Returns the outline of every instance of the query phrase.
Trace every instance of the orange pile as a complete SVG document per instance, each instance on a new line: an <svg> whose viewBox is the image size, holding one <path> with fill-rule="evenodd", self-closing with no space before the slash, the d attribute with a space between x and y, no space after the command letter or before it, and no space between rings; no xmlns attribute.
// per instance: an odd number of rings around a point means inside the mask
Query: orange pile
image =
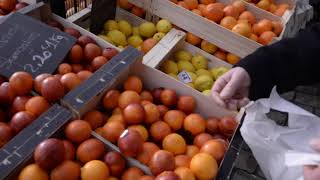
<svg viewBox="0 0 320 180"><path fill-rule="evenodd" d="M197 14L217 23L233 32L241 35L259 43L263 45L267 45L271 42L273 38L279 36L281 33L283 28L281 23L264 19L257 21L255 15L245 9L245 3L241 1L236 1L229 5L225 5L214 0L198 0L184 0L182 1L170 0L174 3ZM188 40L193 44L198 44L202 41L193 35L189 35ZM277 12L288 7L284 5L279 5ZM262 0L259 2L264 1L269 2L269 0Z"/></svg>
<svg viewBox="0 0 320 180"><path fill-rule="evenodd" d="M139 17L144 18L145 14L145 11L143 9L133 5L134 4L129 3L128 0L117 0L117 6L119 6L121 8L131 12L133 14Z"/></svg>

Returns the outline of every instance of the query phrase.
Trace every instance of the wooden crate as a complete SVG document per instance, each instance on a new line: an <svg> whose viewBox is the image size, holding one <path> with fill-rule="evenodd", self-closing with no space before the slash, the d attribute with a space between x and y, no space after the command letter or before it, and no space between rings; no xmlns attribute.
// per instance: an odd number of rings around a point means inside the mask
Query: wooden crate
<svg viewBox="0 0 320 180"><path fill-rule="evenodd" d="M167 33L165 37L164 37L143 57L143 62L146 62L153 58L154 54L154 52L157 52L161 54L167 54L169 49L173 48L174 45L180 40L178 39L184 38L185 34L184 32L174 29L173 29ZM120 8L117 8L116 12L116 16L115 19L118 20L125 20L129 22L134 26L138 26L143 23L148 21L132 14L131 13ZM90 16L91 8L86 8L73 16L69 17L68 20L83 27L84 28L88 29L90 25L90 19L89 21Z"/></svg>
<svg viewBox="0 0 320 180"><path fill-rule="evenodd" d="M149 11L155 15L169 20L174 24L181 28L186 30L216 45L221 48L242 58L251 53L255 51L257 48L262 47L262 45L254 41L243 36L237 34L203 17L196 15L196 14L177 5L168 0L152 0L154 1L146 0L143 1L139 0L128 0L132 3ZM258 20L265 18L276 21L282 22L283 26L285 26L285 22L281 18L252 5L247 3L246 8L254 14ZM229 4L233 1L229 0L220 0L217 2L221 2L224 4ZM274 42L275 41L279 38L275 38Z"/></svg>

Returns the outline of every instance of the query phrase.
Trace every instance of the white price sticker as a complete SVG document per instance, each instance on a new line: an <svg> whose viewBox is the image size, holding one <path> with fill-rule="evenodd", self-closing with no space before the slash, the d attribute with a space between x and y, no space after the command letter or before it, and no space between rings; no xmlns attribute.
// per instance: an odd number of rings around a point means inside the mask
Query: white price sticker
<svg viewBox="0 0 320 180"><path fill-rule="evenodd" d="M192 78L190 76L186 71L183 71L178 74L178 79L184 83L191 83L192 82Z"/></svg>

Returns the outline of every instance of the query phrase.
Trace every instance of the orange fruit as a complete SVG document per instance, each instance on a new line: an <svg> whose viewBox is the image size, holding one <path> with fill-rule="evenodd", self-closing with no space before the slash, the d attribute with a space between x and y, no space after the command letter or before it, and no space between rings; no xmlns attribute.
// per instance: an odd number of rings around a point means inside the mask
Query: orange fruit
<svg viewBox="0 0 320 180"><path fill-rule="evenodd" d="M150 102L153 102L153 98L152 94L148 91L145 90L141 92L140 95L141 101L146 100Z"/></svg>
<svg viewBox="0 0 320 180"><path fill-rule="evenodd" d="M98 159L102 157L105 151L105 147L103 143L100 141L94 138L91 138L81 143L78 147L76 153L77 158L80 162L85 163L86 163L92 160Z"/></svg>
<svg viewBox="0 0 320 180"><path fill-rule="evenodd" d="M139 17L143 18L143 17L145 13L145 11L143 9L136 6L133 6L132 10L131 8L131 13Z"/></svg>
<svg viewBox="0 0 320 180"><path fill-rule="evenodd" d="M217 174L218 169L218 165L215 159L210 155L206 153L199 153L192 158L190 164L190 170L193 172L197 179L214 179Z"/></svg>
<svg viewBox="0 0 320 180"><path fill-rule="evenodd" d="M104 118L103 114L99 111L95 110L93 110L88 112L84 115L83 120L87 122L88 122L93 130L103 125L104 121L105 121Z"/></svg>
<svg viewBox="0 0 320 180"><path fill-rule="evenodd" d="M164 138L171 133L171 130L169 125L165 122L161 121L156 121L158 122L153 123L150 128L150 134L154 141L160 141Z"/></svg>
<svg viewBox="0 0 320 180"><path fill-rule="evenodd" d="M224 16L230 16L236 18L234 19L238 19L238 18L240 14L237 8L231 5L226 6L223 10L224 12Z"/></svg>
<svg viewBox="0 0 320 180"><path fill-rule="evenodd" d="M118 101L120 96L120 92L117 90L110 90L104 95L103 100L103 104L104 108L108 110L109 109L113 109L117 107L118 105Z"/></svg>
<svg viewBox="0 0 320 180"><path fill-rule="evenodd" d="M276 11L277 7L275 4L270 4L270 6L268 10L269 12L274 13Z"/></svg>
<svg viewBox="0 0 320 180"><path fill-rule="evenodd" d="M94 160L87 162L81 169L81 179L84 180L93 180L91 179L100 180L104 180L108 178L109 176L109 170L106 164L103 162L99 160Z"/></svg>
<svg viewBox="0 0 320 180"><path fill-rule="evenodd" d="M198 4L198 0L183 0L187 6L188 8L188 9L192 10L197 8Z"/></svg>
<svg viewBox="0 0 320 180"><path fill-rule="evenodd" d="M50 178L52 180L78 180L80 176L80 165L72 161L65 161L51 171Z"/></svg>
<svg viewBox="0 0 320 180"><path fill-rule="evenodd" d="M189 96L183 95L185 96L180 96L178 99L177 108L187 114L193 113L196 107L196 102L194 98L195 97Z"/></svg>
<svg viewBox="0 0 320 180"><path fill-rule="evenodd" d="M233 27L237 24L237 20L233 17L229 16L224 17L221 21L220 24L220 25L230 30L232 30Z"/></svg>
<svg viewBox="0 0 320 180"><path fill-rule="evenodd" d="M125 125L125 120L122 114L121 115L121 111L122 110L118 109L119 112L114 115L113 115L109 118L107 122L109 123L110 122L118 122L124 125Z"/></svg>
<svg viewBox="0 0 320 180"><path fill-rule="evenodd" d="M258 36L256 34L252 33L251 34L249 37L249 39L251 39L257 42L258 42Z"/></svg>
<svg viewBox="0 0 320 180"><path fill-rule="evenodd" d="M132 167L128 169L123 173L123 174L121 178L121 180L136 180L140 178L140 177L144 175L142 171L138 168L136 167Z"/></svg>
<svg viewBox="0 0 320 180"><path fill-rule="evenodd" d="M186 150L186 143L183 137L180 135L176 133L174 133L167 135L163 140L162 145L163 149L172 153L175 155L182 154L184 154Z"/></svg>
<svg viewBox="0 0 320 180"><path fill-rule="evenodd" d="M164 115L163 119L174 131L178 130L182 127L184 119L185 119L186 115L182 111L176 110L170 110Z"/></svg>
<svg viewBox="0 0 320 180"><path fill-rule="evenodd" d="M148 103L143 106L145 111L145 117L144 122L147 124L151 124L159 120L160 120L160 113L157 106L156 105L151 103Z"/></svg>
<svg viewBox="0 0 320 180"><path fill-rule="evenodd" d="M226 151L226 146L221 141L215 140L209 140L204 144L200 150L201 153L207 153L211 155L216 161L220 162L223 158Z"/></svg>
<svg viewBox="0 0 320 180"><path fill-rule="evenodd" d="M220 50L219 50L215 52L214 55L215 56L220 59L226 61L227 57L226 59L226 53L225 53Z"/></svg>
<svg viewBox="0 0 320 180"><path fill-rule="evenodd" d="M103 127L98 127L100 128L95 129L95 132L99 135L103 137Z"/></svg>
<svg viewBox="0 0 320 180"><path fill-rule="evenodd" d="M207 133L200 133L202 134L197 134L199 135L195 136L193 144L197 146L199 148L200 148L208 141L212 139L213 139L212 135L211 135Z"/></svg>
<svg viewBox="0 0 320 180"><path fill-rule="evenodd" d="M227 62L233 65L239 62L240 60L241 59L237 56L233 54L229 53L227 55ZM250 37L248 38L251 38L251 34Z"/></svg>
<svg viewBox="0 0 320 180"><path fill-rule="evenodd" d="M129 10L134 6L132 4L127 1L129 0L118 0L118 5L122 8L128 10Z"/></svg>
<svg viewBox="0 0 320 180"><path fill-rule="evenodd" d="M124 89L127 90L131 90L136 92L140 94L142 90L143 86L141 79L139 77L132 75L131 77L130 75L124 83Z"/></svg>
<svg viewBox="0 0 320 180"><path fill-rule="evenodd" d="M270 3L269 0L261 0L255 5L258 7L267 11L267 9L268 11L270 7Z"/></svg>
<svg viewBox="0 0 320 180"><path fill-rule="evenodd" d="M201 43L201 39L193 34L189 32L188 32L186 37L186 41L195 46L199 45Z"/></svg>
<svg viewBox="0 0 320 180"><path fill-rule="evenodd" d="M193 157L195 155L200 152L200 150L197 146L193 145L188 145L186 151L186 155L190 156L188 157Z"/></svg>
<svg viewBox="0 0 320 180"><path fill-rule="evenodd" d="M140 101L140 96L137 92L129 90L127 90L120 94L118 101L118 104L121 109L123 109L130 104L135 103L140 103L141 99Z"/></svg>
<svg viewBox="0 0 320 180"><path fill-rule="evenodd" d="M189 114L184 120L184 128L185 130L190 132L194 135L200 134L200 133L204 132L206 128L206 124L205 120L200 116L202 115L196 114Z"/></svg>
<svg viewBox="0 0 320 180"><path fill-rule="evenodd" d="M178 0L169 0L172 2L176 4L178 3Z"/></svg>
<svg viewBox="0 0 320 180"><path fill-rule="evenodd" d="M46 171L41 168L36 164L31 164L23 168L19 175L19 180L48 180L49 178L49 177Z"/></svg>
<svg viewBox="0 0 320 180"><path fill-rule="evenodd" d="M148 165L148 164L152 157L154 153L158 151L159 150L161 149L155 144L151 142L145 142L143 145L143 151L139 154L138 155L136 158L138 161L146 165Z"/></svg>
<svg viewBox="0 0 320 180"><path fill-rule="evenodd" d="M239 20L248 20L248 22L252 25L255 23L256 19L254 15L249 11L245 11L241 13L239 17Z"/></svg>
<svg viewBox="0 0 320 180"><path fill-rule="evenodd" d="M181 180L196 180L195 176L191 170L189 168L185 167L180 167L176 168L174 172L179 176Z"/></svg>
<svg viewBox="0 0 320 180"><path fill-rule="evenodd" d="M240 14L246 10L244 2L243 2L240 0L234 2L233 1L232 6L236 8Z"/></svg>
<svg viewBox="0 0 320 180"><path fill-rule="evenodd" d="M201 13L203 17L204 15L204 10L206 9L206 5L204 4L199 4L197 8L199 10L200 10Z"/></svg>
<svg viewBox="0 0 320 180"><path fill-rule="evenodd" d="M199 15L200 16L202 16L202 12L201 11L197 9L193 9L192 12Z"/></svg>
<svg viewBox="0 0 320 180"><path fill-rule="evenodd" d="M258 40L259 43L263 45L268 45L272 41L275 36L276 38L276 34L274 32L270 31L265 31L267 32L263 32L260 36Z"/></svg>
<svg viewBox="0 0 320 180"><path fill-rule="evenodd" d="M148 140L148 132L146 128L142 125L131 125L133 126L129 126L128 129L136 130L141 136L145 142L146 141Z"/></svg>
<svg viewBox="0 0 320 180"><path fill-rule="evenodd" d="M141 176L138 180L152 180L156 179L152 176L145 175Z"/></svg>
<svg viewBox="0 0 320 180"><path fill-rule="evenodd" d="M148 38L150 39L146 39L142 44L141 47L141 51L145 53L145 54L149 52L157 43L157 40L156 40L152 38Z"/></svg>
<svg viewBox="0 0 320 180"><path fill-rule="evenodd" d="M142 123L145 117L145 111L143 106L139 103L133 103L126 106L122 112L125 120L127 124L134 125L132 124L137 124Z"/></svg>
<svg viewBox="0 0 320 180"><path fill-rule="evenodd" d="M125 127L121 122L113 121L111 122L107 122L103 127L103 131L102 133L103 137L113 143L116 143L118 139L122 133L125 129Z"/></svg>
<svg viewBox="0 0 320 180"><path fill-rule="evenodd" d="M163 105L157 105L157 107L160 113L160 116L161 118L165 115L166 111L167 113L169 109L167 109L169 108Z"/></svg>
<svg viewBox="0 0 320 180"><path fill-rule="evenodd" d="M274 14L280 17L282 17L285 12L285 11L289 9L289 5L285 4L281 4L277 6L279 7L274 11Z"/></svg>
<svg viewBox="0 0 320 180"><path fill-rule="evenodd" d="M205 40L202 40L201 45L201 49L210 54L212 54L217 50L217 46L216 46L213 44L212 44Z"/></svg>
<svg viewBox="0 0 320 180"><path fill-rule="evenodd" d="M180 6L186 9L190 9L189 8L185 2L184 1L180 1L176 4L178 4L178 6Z"/></svg>
<svg viewBox="0 0 320 180"><path fill-rule="evenodd" d="M91 134L91 127L89 123L85 121L81 120L75 120L71 122L66 126L66 127L64 132L66 137L71 141L76 143L80 143L90 138Z"/></svg>
<svg viewBox="0 0 320 180"><path fill-rule="evenodd" d="M243 36L248 37L251 35L252 31L251 26L247 23L239 23L233 27L232 31Z"/></svg>
<svg viewBox="0 0 320 180"><path fill-rule="evenodd" d="M254 33L258 35L259 36L264 32L268 31L272 31L272 29L273 25L271 21L266 19L263 19L259 21L254 27Z"/></svg>
<svg viewBox="0 0 320 180"><path fill-rule="evenodd" d="M278 37L280 35L283 29L283 27L281 23L276 21L272 21L272 30Z"/></svg>
<svg viewBox="0 0 320 180"><path fill-rule="evenodd" d="M199 0L201 4L207 5L213 3L217 2L214 0Z"/></svg>
<svg viewBox="0 0 320 180"><path fill-rule="evenodd" d="M223 17L224 16L223 7L221 7L220 3L212 3L208 5L207 5L203 13L204 16L208 19L213 21L217 23L220 22L220 21Z"/></svg>
<svg viewBox="0 0 320 180"><path fill-rule="evenodd" d="M114 110L113 108L112 115L117 115L122 114L122 112L120 108L118 107L117 106ZM124 122L124 121L123 120L123 122Z"/></svg>
<svg viewBox="0 0 320 180"><path fill-rule="evenodd" d="M188 168L190 164L191 158L190 156L184 155L178 155L176 156L175 157L175 164L176 168L179 167L186 167Z"/></svg>

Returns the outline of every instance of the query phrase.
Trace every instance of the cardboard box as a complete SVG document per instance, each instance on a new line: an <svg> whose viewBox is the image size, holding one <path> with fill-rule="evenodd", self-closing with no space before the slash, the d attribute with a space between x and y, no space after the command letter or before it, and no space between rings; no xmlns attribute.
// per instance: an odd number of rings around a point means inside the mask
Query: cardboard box
<svg viewBox="0 0 320 180"><path fill-rule="evenodd" d="M168 19L174 24L185 30L190 32L196 35L201 38L206 40L229 52L234 54L242 58L250 54L260 47L263 46L262 45L252 40L240 35L233 32L221 26L216 23L209 20L190 11L183 8L167 0L152 0L154 1L146 0L142 1L138 0L128 0L132 3L149 11L155 15L163 18ZM246 8L254 14L258 20L265 18L272 20L282 22L285 27L285 25L281 18L265 11L264 11L257 7L246 3ZM226 5L232 2L231 0L221 0L217 1Z"/></svg>

